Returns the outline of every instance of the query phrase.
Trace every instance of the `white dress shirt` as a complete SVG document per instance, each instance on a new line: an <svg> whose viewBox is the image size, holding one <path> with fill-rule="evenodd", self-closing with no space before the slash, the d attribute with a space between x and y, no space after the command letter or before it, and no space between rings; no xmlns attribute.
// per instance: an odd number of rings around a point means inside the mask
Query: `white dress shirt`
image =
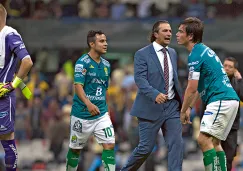
<svg viewBox="0 0 243 171"><path fill-rule="evenodd" d="M168 47L169 46L165 47L167 49L166 54L167 52L167 57L169 69L169 84L168 95L168 99L173 99L175 95L174 88L173 90L174 85L173 76L173 68L170 57L168 51ZM161 51L164 47L159 44L158 43L154 41L153 43L153 47L154 47L156 53L162 67L163 72L164 70L164 55L162 51Z"/></svg>

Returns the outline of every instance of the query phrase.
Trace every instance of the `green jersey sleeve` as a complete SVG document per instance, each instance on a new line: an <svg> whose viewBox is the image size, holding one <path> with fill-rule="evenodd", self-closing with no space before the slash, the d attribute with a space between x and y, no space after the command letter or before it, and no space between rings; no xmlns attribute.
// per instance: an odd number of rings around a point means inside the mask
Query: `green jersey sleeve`
<svg viewBox="0 0 243 171"><path fill-rule="evenodd" d="M188 80L199 80L200 76L200 71L203 64L203 61L200 55L196 54L190 54L188 58L188 63L189 73Z"/></svg>
<svg viewBox="0 0 243 171"><path fill-rule="evenodd" d="M75 65L74 74L74 83L76 84L80 84L84 85L86 77L87 68L86 63L80 60L78 60Z"/></svg>

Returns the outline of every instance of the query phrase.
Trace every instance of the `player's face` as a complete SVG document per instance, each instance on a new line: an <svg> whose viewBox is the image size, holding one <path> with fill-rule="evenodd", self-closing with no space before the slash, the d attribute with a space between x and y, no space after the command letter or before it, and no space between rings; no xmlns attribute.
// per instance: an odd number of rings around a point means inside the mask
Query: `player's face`
<svg viewBox="0 0 243 171"><path fill-rule="evenodd" d="M234 62L226 60L225 60L223 65L224 67L224 69L229 77L233 76L235 71Z"/></svg>
<svg viewBox="0 0 243 171"><path fill-rule="evenodd" d="M172 32L170 24L166 23L161 23L159 26L159 31L155 33L154 34L155 38L156 36L156 42L161 45L165 46L169 45L171 40L172 34Z"/></svg>
<svg viewBox="0 0 243 171"><path fill-rule="evenodd" d="M190 38L191 37L187 35L186 30L186 26L184 25L180 25L178 31L176 35L177 41L179 45L187 45L189 42Z"/></svg>
<svg viewBox="0 0 243 171"><path fill-rule="evenodd" d="M95 51L100 54L105 54L107 51L107 45L108 47L106 36L104 34L98 35L97 33L96 38L96 40L92 48L94 48Z"/></svg>

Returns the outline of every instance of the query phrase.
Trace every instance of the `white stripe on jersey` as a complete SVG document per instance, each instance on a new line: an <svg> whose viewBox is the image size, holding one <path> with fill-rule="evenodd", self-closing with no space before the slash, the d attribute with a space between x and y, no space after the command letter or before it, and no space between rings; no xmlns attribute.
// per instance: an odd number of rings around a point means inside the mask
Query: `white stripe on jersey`
<svg viewBox="0 0 243 171"><path fill-rule="evenodd" d="M9 104L10 108L10 122L11 120L11 113L12 115L11 110L11 96L9 96L10 102L10 106Z"/></svg>
<svg viewBox="0 0 243 171"><path fill-rule="evenodd" d="M13 62L14 56L12 54L11 59L9 65L9 66L6 73L4 77L3 83L5 84L8 73L11 67Z"/></svg>
<svg viewBox="0 0 243 171"><path fill-rule="evenodd" d="M202 53L200 56L202 57L204 54L209 48L207 47Z"/></svg>

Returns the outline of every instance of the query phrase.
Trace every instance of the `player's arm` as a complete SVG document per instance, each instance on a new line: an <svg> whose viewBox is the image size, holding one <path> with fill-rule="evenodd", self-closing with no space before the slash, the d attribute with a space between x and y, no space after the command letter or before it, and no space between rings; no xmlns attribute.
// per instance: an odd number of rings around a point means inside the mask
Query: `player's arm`
<svg viewBox="0 0 243 171"><path fill-rule="evenodd" d="M81 84L77 84L76 82L75 87L75 92L81 101L87 106L88 110L90 113L90 114L94 116L95 115L101 114L100 113L100 112L97 106L92 103L91 102L87 97L83 88L83 85Z"/></svg>
<svg viewBox="0 0 243 171"><path fill-rule="evenodd" d="M194 106L195 103L199 96L199 94L197 90L198 86L198 80L188 80L188 83L185 93L182 107L181 112L184 113L186 112L188 108Z"/></svg>
<svg viewBox="0 0 243 171"><path fill-rule="evenodd" d="M77 61L77 63L75 65L74 77L75 93L83 103L87 106L88 110L89 111L91 115L98 115L100 112L97 106L91 103L91 102L86 95L86 94L83 87L85 82L86 77L86 73L87 69L85 68L85 64L80 61Z"/></svg>

